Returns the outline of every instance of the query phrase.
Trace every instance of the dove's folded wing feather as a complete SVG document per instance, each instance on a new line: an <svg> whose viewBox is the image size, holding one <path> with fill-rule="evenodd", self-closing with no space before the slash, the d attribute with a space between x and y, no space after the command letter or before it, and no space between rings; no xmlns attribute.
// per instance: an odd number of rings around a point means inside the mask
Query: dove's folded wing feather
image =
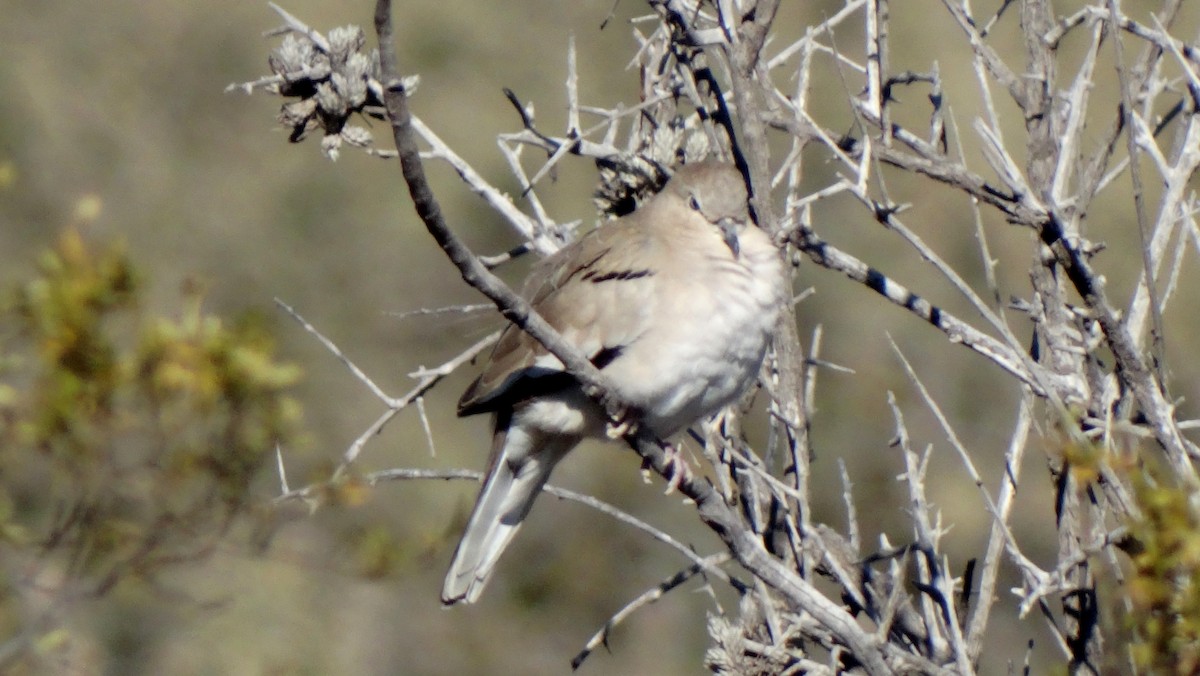
<svg viewBox="0 0 1200 676"><path fill-rule="evenodd" d="M535 310L562 336L602 369L645 332L646 326L656 309L652 306L655 277L652 266L661 244L653 233L621 218L595 230L534 266L523 293ZM463 394L457 411L461 416L490 411L567 386L572 382L560 363L539 342L512 324L503 333L481 375Z"/></svg>

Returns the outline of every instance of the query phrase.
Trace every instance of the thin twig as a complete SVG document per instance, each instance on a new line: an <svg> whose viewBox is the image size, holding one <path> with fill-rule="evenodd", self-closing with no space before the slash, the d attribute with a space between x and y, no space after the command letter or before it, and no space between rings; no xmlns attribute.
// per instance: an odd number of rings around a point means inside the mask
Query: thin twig
<svg viewBox="0 0 1200 676"><path fill-rule="evenodd" d="M354 376L361 382L379 399L390 406L393 401L370 377L342 352L340 348L331 340L325 336L293 308L279 298L274 298L275 303L303 327L305 331L312 335L330 352L341 361Z"/></svg>
<svg viewBox="0 0 1200 676"><path fill-rule="evenodd" d="M657 601L668 593L705 570L701 564L694 564L669 577L630 601L611 617L587 642L584 647L571 661L572 669L577 669L600 646L607 646L610 633L622 622L640 609ZM711 567L716 567L729 560L729 553L709 555L705 560Z"/></svg>

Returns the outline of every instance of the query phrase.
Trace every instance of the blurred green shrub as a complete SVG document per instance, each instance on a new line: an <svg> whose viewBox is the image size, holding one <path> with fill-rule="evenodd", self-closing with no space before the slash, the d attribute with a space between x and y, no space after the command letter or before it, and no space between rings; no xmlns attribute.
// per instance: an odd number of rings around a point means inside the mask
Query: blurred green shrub
<svg viewBox="0 0 1200 676"><path fill-rule="evenodd" d="M1135 664L1147 674L1200 674L1200 508L1195 487L1171 480L1161 470L1156 471L1151 468L1132 473L1136 499L1143 515L1130 524L1132 573L1127 585L1127 595L1130 611L1126 617L1132 633L1131 649Z"/></svg>
<svg viewBox="0 0 1200 676"><path fill-rule="evenodd" d="M299 406L286 392L299 377L298 367L276 361L269 335L250 318L229 323L203 312L201 293L193 286L185 288L178 318L151 316L139 305L140 278L120 246L90 247L76 229L69 227L40 259L34 277L10 290L0 304L0 586L0 670L22 664L30 656L58 648L72 604L107 594L119 585L154 583L156 575L175 565L197 562L210 554L239 516L251 512L251 485L278 444L287 444L298 424Z"/></svg>

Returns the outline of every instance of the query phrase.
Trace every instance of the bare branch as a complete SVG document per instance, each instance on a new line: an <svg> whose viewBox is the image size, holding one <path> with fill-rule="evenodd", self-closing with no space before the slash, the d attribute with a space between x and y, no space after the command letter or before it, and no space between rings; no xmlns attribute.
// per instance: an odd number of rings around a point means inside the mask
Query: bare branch
<svg viewBox="0 0 1200 676"><path fill-rule="evenodd" d="M572 669L578 669L591 653L603 645L607 647L609 635L614 628L638 610L657 601L673 590L704 571L704 566L696 563L664 580L654 587L647 590L624 606L607 621L604 626L589 639L582 650L571 661ZM730 558L728 553L710 555L704 560L712 567L719 566Z"/></svg>

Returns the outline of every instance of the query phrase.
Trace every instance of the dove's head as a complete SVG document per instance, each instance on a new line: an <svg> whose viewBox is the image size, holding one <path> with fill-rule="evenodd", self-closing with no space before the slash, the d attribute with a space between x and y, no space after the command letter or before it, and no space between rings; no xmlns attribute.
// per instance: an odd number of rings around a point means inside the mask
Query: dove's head
<svg viewBox="0 0 1200 676"><path fill-rule="evenodd" d="M681 200L686 207L702 216L706 221L719 229L726 244L736 257L739 253L739 235L750 223L746 185L740 172L731 164L713 161L705 161L679 167L662 191L666 199Z"/></svg>

